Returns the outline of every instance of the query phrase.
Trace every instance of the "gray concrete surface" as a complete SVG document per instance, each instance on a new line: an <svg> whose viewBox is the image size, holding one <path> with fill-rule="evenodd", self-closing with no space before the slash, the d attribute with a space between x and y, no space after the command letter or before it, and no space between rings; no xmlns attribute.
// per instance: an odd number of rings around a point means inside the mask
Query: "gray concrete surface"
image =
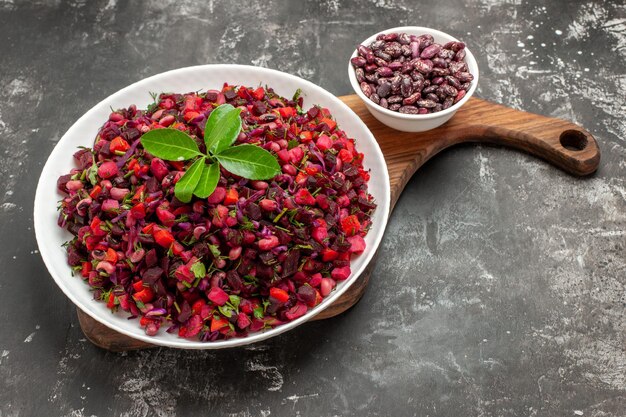
<svg viewBox="0 0 626 417"><path fill-rule="evenodd" d="M172 416L176 415L285 416L626 416L626 162L626 6L623 1L451 0L413 2L384 0L268 1L42 1L0 0L0 416ZM482 73L478 96L524 110L574 120L595 134L604 153L601 168L591 179L577 180L530 156L504 149L470 146L453 149L432 160L412 179L392 216L370 287L362 301L344 316L303 326L267 342L241 349L215 352L192 352L164 349L118 354L98 350L82 337L72 305L50 279L39 255L32 228L32 203L36 182L45 159L67 128L85 111L111 93L139 79L168 69L204 63L237 63L267 66L304 77L339 95L351 92L345 69L347 57L358 41L379 30L404 24L436 27L462 38L477 56Z"/></svg>

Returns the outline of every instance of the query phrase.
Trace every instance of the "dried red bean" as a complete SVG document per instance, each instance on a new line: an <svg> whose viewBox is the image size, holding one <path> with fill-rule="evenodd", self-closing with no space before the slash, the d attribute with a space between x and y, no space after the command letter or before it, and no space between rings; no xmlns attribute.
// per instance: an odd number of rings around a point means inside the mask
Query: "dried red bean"
<svg viewBox="0 0 626 417"><path fill-rule="evenodd" d="M468 82L473 80L473 75L468 72L458 72L453 75L462 83Z"/></svg>
<svg viewBox="0 0 626 417"><path fill-rule="evenodd" d="M444 78L442 77L435 77L437 78L433 78L431 82L435 85L439 85L443 83L444 82Z"/></svg>
<svg viewBox="0 0 626 417"><path fill-rule="evenodd" d="M435 102L437 102L439 101L439 97L434 93L430 93L423 97L427 100L431 100Z"/></svg>
<svg viewBox="0 0 626 417"><path fill-rule="evenodd" d="M434 77L440 77L445 76L450 74L449 70L446 68L442 68L436 67L438 68L433 68L431 75Z"/></svg>
<svg viewBox="0 0 626 417"><path fill-rule="evenodd" d="M429 113L429 110L425 108L420 108L418 114L425 114Z"/></svg>
<svg viewBox="0 0 626 417"><path fill-rule="evenodd" d="M413 86L410 77L403 77L402 80L400 88L402 96L406 98L406 97L410 96L413 92Z"/></svg>
<svg viewBox="0 0 626 417"><path fill-rule="evenodd" d="M428 34L423 34L425 35L421 35L418 37L420 40L420 46L422 49L422 50L426 48L434 43L434 39L432 36Z"/></svg>
<svg viewBox="0 0 626 417"><path fill-rule="evenodd" d="M437 103L433 109L432 111L434 112L438 112L442 110L443 110L442 104L438 103Z"/></svg>
<svg viewBox="0 0 626 417"><path fill-rule="evenodd" d="M420 81L423 85L424 80L424 76L419 72L415 70L410 73L411 78L415 81Z"/></svg>
<svg viewBox="0 0 626 417"><path fill-rule="evenodd" d="M369 64L373 64L375 60L375 55L371 52L370 52L365 55L366 61Z"/></svg>
<svg viewBox="0 0 626 417"><path fill-rule="evenodd" d="M406 33L400 33L397 39L400 44L404 45L408 45L410 42L410 36Z"/></svg>
<svg viewBox="0 0 626 417"><path fill-rule="evenodd" d="M365 74L363 68L356 68L355 73L357 81L359 84L364 81L365 81Z"/></svg>
<svg viewBox="0 0 626 417"><path fill-rule="evenodd" d="M414 59L419 57L420 51L420 42L418 41L414 41L409 44L409 45L411 52L411 57L414 58Z"/></svg>
<svg viewBox="0 0 626 417"><path fill-rule="evenodd" d="M378 79L379 81L379 77L378 73L375 72L370 74L365 74L365 76L364 76L367 81L371 83L377 83Z"/></svg>
<svg viewBox="0 0 626 417"><path fill-rule="evenodd" d="M456 97L457 93L458 95L458 90L454 87L450 85L445 84L440 87L441 91L447 95L447 96L451 96Z"/></svg>
<svg viewBox="0 0 626 417"><path fill-rule="evenodd" d="M351 59L351 61L352 65L356 67L362 67L366 64L366 60L364 57L358 56Z"/></svg>
<svg viewBox="0 0 626 417"><path fill-rule="evenodd" d="M392 43L387 44L383 50L384 52L393 58L396 58L403 54L402 53L402 52L400 44L396 42L392 42Z"/></svg>
<svg viewBox="0 0 626 417"><path fill-rule="evenodd" d="M403 67L403 63L399 61L394 61L390 63L387 66L394 71L401 70Z"/></svg>
<svg viewBox="0 0 626 417"><path fill-rule="evenodd" d="M409 45L402 45L401 48L402 55L405 57L411 56L411 47L410 49Z"/></svg>
<svg viewBox="0 0 626 417"><path fill-rule="evenodd" d="M358 54L362 56L362 57L366 57L368 54L372 53L372 50L368 47L364 45L359 45L357 48Z"/></svg>
<svg viewBox="0 0 626 417"><path fill-rule="evenodd" d="M376 91L379 97L384 98L388 97L391 92L391 86L389 82L385 82L378 86L378 87Z"/></svg>
<svg viewBox="0 0 626 417"><path fill-rule="evenodd" d="M463 49L461 50L459 50L455 55L454 60L458 62L462 61L465 59L466 55L466 51Z"/></svg>
<svg viewBox="0 0 626 417"><path fill-rule="evenodd" d="M448 66L448 62L444 59L439 57L436 57L432 59L432 60L434 67L445 68L449 67Z"/></svg>
<svg viewBox="0 0 626 417"><path fill-rule="evenodd" d="M391 68L384 66L386 67L380 67L376 69L376 74L377 72L380 77L389 77L393 76L393 71Z"/></svg>
<svg viewBox="0 0 626 417"><path fill-rule="evenodd" d="M402 77L398 75L397 75L390 80L391 84L391 89L393 93L393 94L397 94L401 91L400 90L402 79Z"/></svg>
<svg viewBox="0 0 626 417"><path fill-rule="evenodd" d="M389 110L396 111L397 111L402 107L401 104L397 103L393 104L390 104L389 106Z"/></svg>
<svg viewBox="0 0 626 417"><path fill-rule="evenodd" d="M423 94L427 94L435 92L438 88L438 86L436 85L431 85L422 89L421 93Z"/></svg>
<svg viewBox="0 0 626 417"><path fill-rule="evenodd" d="M433 70L433 64L431 60L426 59L424 60L420 59L415 62L414 66L416 70L423 74L427 74Z"/></svg>
<svg viewBox="0 0 626 417"><path fill-rule="evenodd" d="M426 99L422 99L424 100L418 100L416 103L417 106L423 108L433 108L435 107L437 103L435 101Z"/></svg>
<svg viewBox="0 0 626 417"><path fill-rule="evenodd" d="M459 72L467 71L466 70L467 68L465 63L463 62L450 62L448 66L449 69L452 74Z"/></svg>
<svg viewBox="0 0 626 417"><path fill-rule="evenodd" d="M391 33L383 35L382 39L387 42L395 41L398 38L398 34L396 33Z"/></svg>
<svg viewBox="0 0 626 417"><path fill-rule="evenodd" d="M399 95L394 95L389 97L388 96L387 101L390 103L388 104L393 104L400 103L403 101L403 97L402 97Z"/></svg>
<svg viewBox="0 0 626 417"><path fill-rule="evenodd" d="M391 56L382 50L378 50L374 51L374 53L375 56L380 58L383 59L388 62L391 61Z"/></svg>
<svg viewBox="0 0 626 417"><path fill-rule="evenodd" d="M365 71L365 72L370 73L375 71L378 67L377 65L372 63L373 64L368 64L364 67Z"/></svg>
<svg viewBox="0 0 626 417"><path fill-rule="evenodd" d="M377 57L375 57L374 60L374 64L378 66L379 67L386 67L388 64L388 62L381 58Z"/></svg>
<svg viewBox="0 0 626 417"><path fill-rule="evenodd" d="M467 82L467 83L462 84L461 89L468 91L469 90L471 86L471 82Z"/></svg>
<svg viewBox="0 0 626 417"><path fill-rule="evenodd" d="M456 103L465 97L466 91L467 90L459 90L459 91L454 101L454 103Z"/></svg>
<svg viewBox="0 0 626 417"><path fill-rule="evenodd" d="M442 107L444 110L450 107L454 104L454 97L447 97L444 101Z"/></svg>
<svg viewBox="0 0 626 417"><path fill-rule="evenodd" d="M421 58L428 59L435 57L440 51L441 49L441 45L435 43L423 49L420 55Z"/></svg>
<svg viewBox="0 0 626 417"><path fill-rule="evenodd" d="M455 52L449 49L441 49L438 55L438 57L443 58L441 59L447 60L445 59L451 60L454 58L455 54Z"/></svg>
<svg viewBox="0 0 626 417"><path fill-rule="evenodd" d="M411 105L407 105L399 108L399 112L401 113L408 114L417 114L419 113L419 109L416 107Z"/></svg>
<svg viewBox="0 0 626 417"><path fill-rule="evenodd" d="M365 96L369 98L372 94L373 93L372 90L371 86L367 83L366 82L362 82L360 85L361 89Z"/></svg>
<svg viewBox="0 0 626 417"><path fill-rule="evenodd" d="M416 101L420 99L421 97L421 93L419 92L417 92L403 99L403 104L406 105L412 105L416 103Z"/></svg>
<svg viewBox="0 0 626 417"><path fill-rule="evenodd" d="M370 100L376 104L379 104L380 102L380 98L378 94L374 93L370 96Z"/></svg>
<svg viewBox="0 0 626 417"><path fill-rule="evenodd" d="M382 40L377 40L370 45L370 47L372 51L376 50L381 49L385 46L386 42Z"/></svg>
<svg viewBox="0 0 626 417"><path fill-rule="evenodd" d="M400 72L404 74L410 73L413 69L413 67L411 63L409 62L403 62L402 65Z"/></svg>
<svg viewBox="0 0 626 417"><path fill-rule="evenodd" d="M447 83L451 85L457 89L461 89L462 88L462 84L459 81L459 80L452 76L446 76L445 79Z"/></svg>
<svg viewBox="0 0 626 417"><path fill-rule="evenodd" d="M386 108L388 108L389 107L388 102L385 98L381 98L379 103L381 107Z"/></svg>

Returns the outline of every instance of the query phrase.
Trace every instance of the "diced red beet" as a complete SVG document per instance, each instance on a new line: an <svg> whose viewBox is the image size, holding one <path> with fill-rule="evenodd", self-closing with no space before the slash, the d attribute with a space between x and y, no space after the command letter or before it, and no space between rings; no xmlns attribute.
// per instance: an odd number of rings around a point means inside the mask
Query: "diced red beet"
<svg viewBox="0 0 626 417"><path fill-rule="evenodd" d="M214 303L219 306L223 306L227 302L229 301L229 297L227 293L225 291L218 287L214 287L209 291L208 298Z"/></svg>
<svg viewBox="0 0 626 417"><path fill-rule="evenodd" d="M366 245L365 241L362 236L358 235L353 236L349 237L346 239L350 244L351 246L349 250L352 253L358 254L362 253L365 249Z"/></svg>
<svg viewBox="0 0 626 417"><path fill-rule="evenodd" d="M308 310L307 305L301 302L297 302L296 305L289 309L285 314L286 318L290 320L294 320L304 315Z"/></svg>
<svg viewBox="0 0 626 417"><path fill-rule="evenodd" d="M331 277L335 280L337 281L341 281L345 280L350 276L351 272L351 270L349 266L345 266L343 267L338 267L333 269L331 273Z"/></svg>
<svg viewBox="0 0 626 417"><path fill-rule="evenodd" d="M98 175L102 178L106 179L110 178L114 176L118 173L118 168L116 164L114 162L110 161L106 161L101 164L97 171Z"/></svg>

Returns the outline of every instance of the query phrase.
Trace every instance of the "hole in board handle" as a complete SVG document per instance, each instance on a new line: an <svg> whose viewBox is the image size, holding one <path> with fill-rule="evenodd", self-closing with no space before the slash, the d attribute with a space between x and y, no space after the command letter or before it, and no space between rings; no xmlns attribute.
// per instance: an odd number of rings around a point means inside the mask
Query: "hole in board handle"
<svg viewBox="0 0 626 417"><path fill-rule="evenodd" d="M582 131L574 130L567 130L562 132L560 136L560 142L563 147L571 151L581 151L585 149L588 143L586 136Z"/></svg>

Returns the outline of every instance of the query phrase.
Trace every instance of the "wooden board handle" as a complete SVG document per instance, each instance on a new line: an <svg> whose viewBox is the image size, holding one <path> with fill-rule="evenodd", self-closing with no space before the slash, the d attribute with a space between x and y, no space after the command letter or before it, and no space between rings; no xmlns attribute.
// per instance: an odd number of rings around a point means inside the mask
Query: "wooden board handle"
<svg viewBox="0 0 626 417"><path fill-rule="evenodd" d="M445 125L431 131L418 133L408 133L392 130L376 120L357 96L339 97L354 110L368 126L381 147L389 169L392 199L392 208L412 175L429 159L446 148L465 142L489 143L519 149L546 160L571 174L579 176L589 175L597 169L600 159L600 153L596 142L591 134L573 123L516 110L473 98ZM154 347L118 333L99 323L77 308L80 326L88 339L97 346L113 351L121 351ZM365 292L374 263L374 259L364 272L342 297L312 320L329 318L342 313L355 304Z"/></svg>
<svg viewBox="0 0 626 417"><path fill-rule="evenodd" d="M516 110L477 99L469 100L467 107L464 111L463 118L472 120L469 124L463 124L453 121L443 129L451 131L445 135L458 143L465 142L483 142L515 148L544 159L572 175L585 176L595 172L600 162L600 153L598 145L594 137L587 131L574 123Z"/></svg>

